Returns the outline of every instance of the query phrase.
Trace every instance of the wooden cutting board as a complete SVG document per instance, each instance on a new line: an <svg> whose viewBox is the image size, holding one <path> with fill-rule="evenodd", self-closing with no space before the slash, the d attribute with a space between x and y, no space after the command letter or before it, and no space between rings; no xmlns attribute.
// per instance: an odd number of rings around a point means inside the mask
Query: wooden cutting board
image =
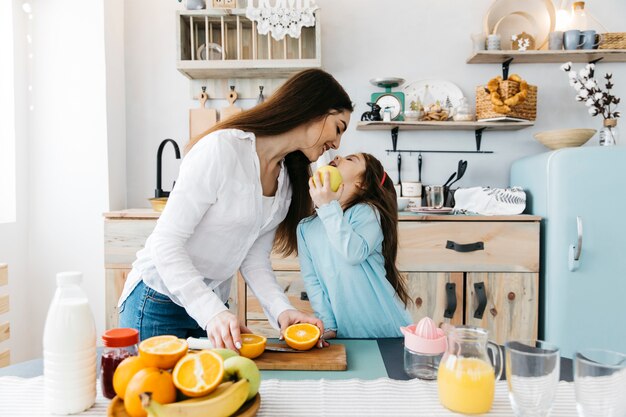
<svg viewBox="0 0 626 417"><path fill-rule="evenodd" d="M237 100L238 96L234 90L234 86L229 87L231 90L227 99L229 103L229 106L225 107L221 110L220 117L220 121L223 121L233 116L242 112L242 108L234 106L234 102Z"/></svg>
<svg viewBox="0 0 626 417"><path fill-rule="evenodd" d="M208 96L204 91L199 95L200 107L196 109L190 109L189 114L189 131L190 139L192 139L199 135L200 135L217 123L217 113L215 109L211 108L205 108L205 104L208 98Z"/></svg>
<svg viewBox="0 0 626 417"><path fill-rule="evenodd" d="M260 370L322 370L345 371L347 368L347 358L345 346L342 344L331 344L330 346L322 349L314 348L308 351L295 353L266 351L260 356L254 360Z"/></svg>

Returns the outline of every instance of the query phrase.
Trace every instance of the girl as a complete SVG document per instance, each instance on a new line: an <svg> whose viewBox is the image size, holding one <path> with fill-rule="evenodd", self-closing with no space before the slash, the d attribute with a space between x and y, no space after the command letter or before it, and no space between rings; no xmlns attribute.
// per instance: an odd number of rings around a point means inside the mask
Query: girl
<svg viewBox="0 0 626 417"><path fill-rule="evenodd" d="M387 176L380 162L370 154L362 153L345 157L337 157L330 163L340 171L344 181L336 193L330 189L330 174L326 171L323 176L309 180L309 192L316 207L316 215L302 221L298 227L298 250L302 274L311 304L317 315L322 321L325 329L324 339L335 337L352 338L400 337L400 326L411 324L411 318L406 308L409 299L405 282L395 266L398 240L397 233L397 200L392 180Z"/></svg>
<svg viewBox="0 0 626 417"><path fill-rule="evenodd" d="M270 255L273 246L280 252L288 254L297 249L296 228L300 220L310 215L314 209L306 186L310 172L309 164L330 148L336 149L348 125L353 104L342 87L330 74L318 69L301 71L287 81L264 103L220 123L200 137L191 140L175 186L153 232L137 256L119 301L120 326L139 329L141 339L161 334L173 334L181 338L207 336L215 346L237 350L241 345L240 332L250 332L226 306L234 273L239 270L260 302L272 326L283 330L294 322L309 322L321 326L321 321L294 309L277 282L271 266Z"/></svg>

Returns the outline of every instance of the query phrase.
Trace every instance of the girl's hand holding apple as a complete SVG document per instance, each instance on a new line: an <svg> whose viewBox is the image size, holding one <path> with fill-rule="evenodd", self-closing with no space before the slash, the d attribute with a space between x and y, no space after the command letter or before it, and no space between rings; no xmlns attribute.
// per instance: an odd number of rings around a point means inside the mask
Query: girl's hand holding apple
<svg viewBox="0 0 626 417"><path fill-rule="evenodd" d="M342 177L337 168L330 166L324 166L317 170L309 180L309 193L314 203L315 207L320 207L334 200L339 200L344 190L344 185L342 182Z"/></svg>

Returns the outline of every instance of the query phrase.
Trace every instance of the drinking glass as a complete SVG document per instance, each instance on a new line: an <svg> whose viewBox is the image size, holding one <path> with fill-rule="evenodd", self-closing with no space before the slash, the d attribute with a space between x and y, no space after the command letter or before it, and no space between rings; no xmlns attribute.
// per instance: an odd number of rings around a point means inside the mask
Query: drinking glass
<svg viewBox="0 0 626 417"><path fill-rule="evenodd" d="M517 417L544 417L549 414L557 388L560 374L560 355L559 348L554 345L538 340L525 340L521 341L510 341L505 344L506 376L509 393L509 397L513 411Z"/></svg>
<svg viewBox="0 0 626 417"><path fill-rule="evenodd" d="M429 194L430 196L431 206L434 208L438 209L443 207L444 203L444 191L443 186L438 186L434 185L436 186L431 186Z"/></svg>
<svg viewBox="0 0 626 417"><path fill-rule="evenodd" d="M576 400L579 417L621 417L626 416L626 354L600 349L590 349L576 352L574 360L574 376Z"/></svg>

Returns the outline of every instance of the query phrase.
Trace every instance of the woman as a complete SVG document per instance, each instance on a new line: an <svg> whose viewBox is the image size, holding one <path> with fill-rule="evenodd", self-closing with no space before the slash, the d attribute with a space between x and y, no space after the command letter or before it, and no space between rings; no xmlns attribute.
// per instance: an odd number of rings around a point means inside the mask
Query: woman
<svg viewBox="0 0 626 417"><path fill-rule="evenodd" d="M311 163L329 149L336 149L348 125L353 108L349 97L341 86L330 74L318 69L301 71L288 80L266 102L216 125L199 138L192 138L187 147L188 152L181 165L178 179L154 230L137 256L119 301L120 326L138 328L142 339L161 334L172 334L182 337L207 335L214 346L236 350L241 347L240 333L249 331L226 306L234 273L239 269L248 285L259 300L272 326L282 330L295 322L311 322L323 329L322 322L293 308L277 282L269 260L272 247L286 256L297 250L296 228L300 220L312 214L313 206L308 190Z"/></svg>

